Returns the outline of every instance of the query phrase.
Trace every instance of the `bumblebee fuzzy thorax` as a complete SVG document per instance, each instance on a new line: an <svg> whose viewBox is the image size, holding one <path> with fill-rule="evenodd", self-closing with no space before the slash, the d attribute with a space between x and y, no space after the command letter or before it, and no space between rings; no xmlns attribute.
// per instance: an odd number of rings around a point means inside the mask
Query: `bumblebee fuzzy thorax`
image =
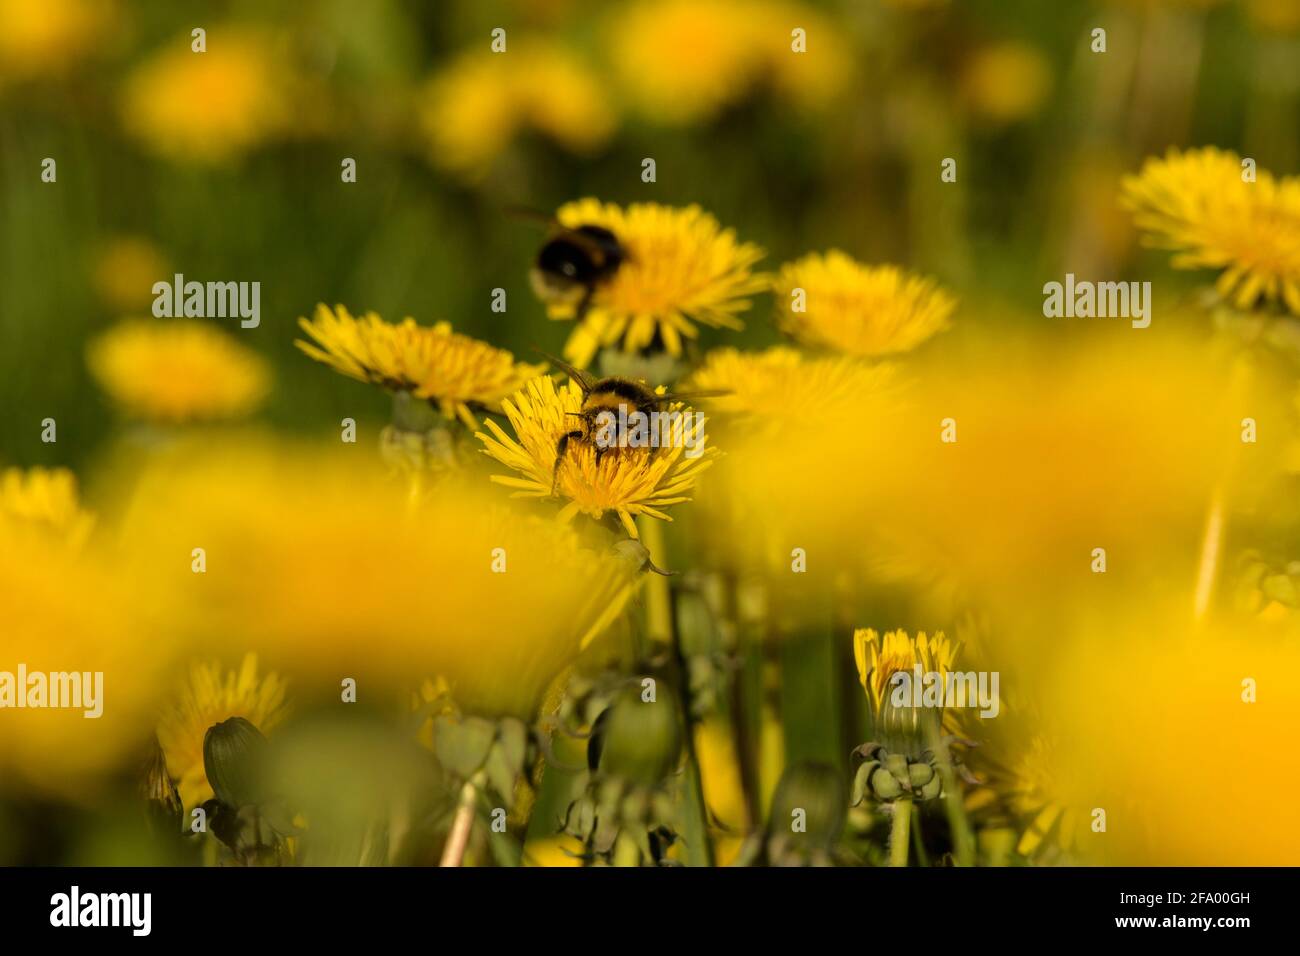
<svg viewBox="0 0 1300 956"><path fill-rule="evenodd" d="M588 301L598 283L610 277L624 260L625 252L613 232L600 226L582 225L575 228L561 228L554 232L539 251L530 275L530 281L535 294L547 303L580 307Z"/></svg>

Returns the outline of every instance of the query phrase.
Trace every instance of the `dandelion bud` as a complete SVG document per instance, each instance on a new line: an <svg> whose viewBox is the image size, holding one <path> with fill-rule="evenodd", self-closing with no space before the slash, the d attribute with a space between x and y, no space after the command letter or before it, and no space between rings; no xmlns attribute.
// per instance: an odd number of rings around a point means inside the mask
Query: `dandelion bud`
<svg viewBox="0 0 1300 956"><path fill-rule="evenodd" d="M620 696L599 719L592 746L598 749L598 767L602 774L614 775L629 781L646 785L653 785L669 775L679 764L684 740L681 719L672 695L661 694L653 701L644 701L639 693L629 691Z"/></svg>
<svg viewBox="0 0 1300 956"><path fill-rule="evenodd" d="M916 758L929 746L933 732L940 725L942 710L909 704L896 706L889 695L882 701L878 718L877 737L892 752Z"/></svg>
<svg viewBox="0 0 1300 956"><path fill-rule="evenodd" d="M209 728L205 735L203 748L205 773L216 797L222 804L235 808L258 803L260 796L258 777L261 759L266 745L265 738L251 722L241 717L232 717Z"/></svg>

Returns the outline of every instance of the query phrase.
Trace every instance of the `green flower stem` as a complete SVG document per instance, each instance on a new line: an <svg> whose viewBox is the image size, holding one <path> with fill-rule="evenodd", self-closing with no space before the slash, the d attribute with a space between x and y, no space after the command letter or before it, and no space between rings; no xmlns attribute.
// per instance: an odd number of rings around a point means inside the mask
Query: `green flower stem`
<svg viewBox="0 0 1300 956"><path fill-rule="evenodd" d="M671 645L674 640L672 605L669 579L662 574L648 573L646 583L646 632L652 646L657 645ZM650 555L650 559L658 568L668 567L662 522L652 519L644 519L639 523L642 541Z"/></svg>
<svg viewBox="0 0 1300 956"><path fill-rule="evenodd" d="M944 803L952 838L954 859L957 866L974 866L976 842L964 809L963 793L953 769L951 754L939 728L931 727L929 745L936 757L936 768L943 782Z"/></svg>
<svg viewBox="0 0 1300 956"><path fill-rule="evenodd" d="M458 807L440 862L440 867L459 867L462 863L473 827L478 793L485 783L485 775L480 771L464 784L461 791Z"/></svg>
<svg viewBox="0 0 1300 956"><path fill-rule="evenodd" d="M930 866L929 857L925 849L922 831L921 809L920 805L913 803L911 811L912 820L911 825L912 848L915 854L919 866L926 867Z"/></svg>
<svg viewBox="0 0 1300 956"><path fill-rule="evenodd" d="M742 640L742 630L738 618L737 582L733 575L716 575L721 605L719 615L724 652L733 656L740 663L729 685L728 703L730 724L745 804L747 828L759 827L764 816L759 797L757 757L755 744L758 708L749 706L755 700L757 650L749 640Z"/></svg>
<svg viewBox="0 0 1300 956"><path fill-rule="evenodd" d="M909 841L909 828L912 811L912 799L908 797L902 797L893 802L893 820L891 830L889 853L889 866L894 867L906 867L908 863Z"/></svg>
<svg viewBox="0 0 1300 956"><path fill-rule="evenodd" d="M646 626L651 643L662 642L672 648L677 667L683 718L686 722L685 747L687 762L683 777L683 841L688 866L713 866L712 849L709 838L701 775L695 747L693 711L686 663L675 625L669 580L662 575L650 573L646 585ZM668 567L666 548L662 524L653 518L640 521L643 543L649 552L651 561L658 567Z"/></svg>

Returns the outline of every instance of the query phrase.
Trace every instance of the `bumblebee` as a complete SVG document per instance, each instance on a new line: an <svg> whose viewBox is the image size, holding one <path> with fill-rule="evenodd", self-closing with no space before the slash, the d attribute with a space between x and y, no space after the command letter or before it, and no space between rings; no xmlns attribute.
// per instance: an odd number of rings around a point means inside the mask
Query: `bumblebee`
<svg viewBox="0 0 1300 956"><path fill-rule="evenodd" d="M719 391L698 391L687 393L659 393L645 382L623 377L608 377L600 379L557 358L541 353L553 365L568 375L581 388L583 399L581 410L565 414L578 420L575 428L564 433L558 439L553 473L552 496L557 496L559 471L571 441L592 441L599 422L603 440L594 443L597 465L606 452L622 446L624 437L619 431L620 424L635 411L647 416L663 410L666 404L700 398L715 397L728 393ZM649 445L646 450L652 456L658 448ZM618 415L621 408L626 408L627 416Z"/></svg>
<svg viewBox="0 0 1300 956"><path fill-rule="evenodd" d="M530 272L530 283L536 295L545 303L572 306L577 320L583 318L599 285L613 276L629 255L613 232L599 225L582 225L572 228L564 226L553 218L530 210L514 209L515 214L546 222L550 229L550 234L538 253Z"/></svg>

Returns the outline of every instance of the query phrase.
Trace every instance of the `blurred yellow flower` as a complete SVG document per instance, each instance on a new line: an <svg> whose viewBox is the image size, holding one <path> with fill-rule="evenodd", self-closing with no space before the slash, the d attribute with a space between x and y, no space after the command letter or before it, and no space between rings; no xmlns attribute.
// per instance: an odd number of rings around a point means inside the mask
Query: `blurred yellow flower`
<svg viewBox="0 0 1300 956"><path fill-rule="evenodd" d="M476 50L462 54L428 81L421 104L421 124L434 164L473 179L485 177L492 163L523 129L539 132L573 153L590 153L605 143L618 121L598 76L571 52L541 39L511 39L507 51Z"/></svg>
<svg viewBox="0 0 1300 956"><path fill-rule="evenodd" d="M1011 778L1005 782L1007 796L1012 810L1024 824L1015 851L1025 857L1053 859L1058 852L1069 854L1075 850L1081 833L1086 829L1086 816L1078 808L1066 805L1054 797L1058 790L1054 783L1056 774L1053 748L1042 735L1035 735L1013 767Z"/></svg>
<svg viewBox="0 0 1300 956"><path fill-rule="evenodd" d="M611 230L627 256L611 277L598 284L586 314L565 345L565 356L580 368L588 365L601 347L617 346L626 351L644 350L658 340L673 357L681 354L683 340L698 336L695 324L736 329L744 326L735 315L749 307L748 296L767 288L767 278L750 270L765 253L756 245L738 242L732 229L722 229L715 218L694 205L681 209L641 202L624 208L589 198L561 206L556 218L569 229L591 224ZM576 306L571 302L553 302L548 308L549 317L561 320L574 319Z"/></svg>
<svg viewBox="0 0 1300 956"><path fill-rule="evenodd" d="M424 328L409 317L394 326L372 312L356 319L341 305L332 310L320 303L312 320L300 318L299 325L320 347L300 340L295 343L304 353L354 379L398 391L408 391L435 404L446 418L458 418L473 430L480 427L472 409L500 411L501 399L520 388L525 381L542 372L545 366L516 363L512 354L476 339L453 332L446 321Z"/></svg>
<svg viewBox="0 0 1300 956"><path fill-rule="evenodd" d="M696 758L698 762L702 788L710 822L710 840L713 845L716 866L729 866L739 854L751 825L735 740L731 728L726 721L715 716L702 721L697 725L694 736Z"/></svg>
<svg viewBox="0 0 1300 956"><path fill-rule="evenodd" d="M1041 109L1051 89L1053 77L1051 67L1045 56L1033 46L1015 41L1004 41L980 48L965 66L961 80L961 92L972 111L979 116L996 123L1011 123L1033 116Z"/></svg>
<svg viewBox="0 0 1300 956"><path fill-rule="evenodd" d="M756 42L764 47L767 57L759 83L769 82L782 100L798 109L819 109L836 102L839 94L848 88L853 75L853 55L842 39L842 25L824 17L813 8L802 4L777 0L766 5L766 24ZM803 31L796 41L796 29ZM796 42L803 52L796 52Z"/></svg>
<svg viewBox="0 0 1300 956"><path fill-rule="evenodd" d="M344 678L355 678L359 694L372 701L409 693L423 678L442 678L464 713L534 718L547 687L577 655L583 642L616 616L631 595L632 571L614 553L589 547L574 529L518 512L483 482L445 482L435 494L411 501L403 482L393 480L382 464L339 449L247 435L220 442L182 442L153 457L128 493L122 537L137 577L153 582L155 602L175 633L206 647L237 635L240 646L256 650L260 661L303 686L338 687ZM191 570L195 547L207 554L204 574Z"/></svg>
<svg viewBox="0 0 1300 956"><path fill-rule="evenodd" d="M1294 33L1300 30L1300 0L1248 0L1246 8L1251 20L1261 29L1282 33Z"/></svg>
<svg viewBox="0 0 1300 956"><path fill-rule="evenodd" d="M153 595L136 592L117 572L116 555L66 547L63 541L32 536L8 539L0 528L0 607L4 610L0 632L0 670L14 676L24 667L29 680L36 674L67 674L81 695L62 698L60 707L5 707L0 714L0 792L34 789L75 801L92 801L113 773L133 768L143 755L159 690L177 645L146 616ZM14 691L27 695L30 688L14 682Z"/></svg>
<svg viewBox="0 0 1300 956"><path fill-rule="evenodd" d="M630 537L639 537L633 517L641 514L667 521L673 520L663 509L687 501L698 476L709 467L714 449L704 445L703 420L677 417L664 447L616 447L605 451L598 461L593 441L570 441L557 474L557 446L561 436L574 429L575 415L583 406L583 392L576 381L558 389L550 376L538 376L502 405L517 438L513 438L492 420L486 422L490 434L477 433L486 453L521 476L494 475L491 480L517 490L515 497L548 498L554 490L569 501L560 512L562 522L581 512L600 520L608 510L616 514ZM674 403L664 411L683 411L682 403ZM688 448L698 448L698 455L687 455Z"/></svg>
<svg viewBox="0 0 1300 956"><path fill-rule="evenodd" d="M711 435L726 451L698 499L699 524L710 529L699 539L712 564L739 573L760 573L769 586L782 588L795 582L790 573L791 547L814 548L812 531L825 518L842 532L847 527L831 515L844 509L842 504L825 501L830 513L795 514L787 507L813 485L823 488L852 478L836 469L825 473L817 464L798 465L799 457L815 451L817 460L851 456L850 448L870 446L881 430L881 423L895 420L903 410L909 384L892 364L839 355L809 356L782 345L758 353L726 348L709 352L701 367L681 383L682 391L715 390L727 393L709 400ZM800 482L798 490L767 485L765 476L789 463L786 479ZM758 483L771 498L766 502L753 494ZM899 466L879 461L874 467L890 470ZM807 482L807 474L819 474L819 482ZM769 506L774 499L782 502L780 509Z"/></svg>
<svg viewBox="0 0 1300 956"><path fill-rule="evenodd" d="M751 5L732 0L639 0L620 10L609 27L611 49L610 58L624 92L640 112L661 123L683 125L708 119L743 95L759 73L763 59L762 48L754 42L756 32L750 25Z"/></svg>
<svg viewBox="0 0 1300 956"><path fill-rule="evenodd" d="M813 253L783 267L774 284L780 328L801 344L866 357L909 351L949 326L949 319L956 306L955 300L931 280L912 275L891 265L873 267L860 264L844 253L834 249L824 254Z"/></svg>
<svg viewBox="0 0 1300 956"><path fill-rule="evenodd" d="M816 105L838 92L845 84L850 61L833 26L803 4L752 0L639 0L616 13L608 25L610 56L620 88L640 113L661 124L682 125L708 121L765 82L800 103ZM803 53L794 50L796 28L803 30Z"/></svg>
<svg viewBox="0 0 1300 956"><path fill-rule="evenodd" d="M62 72L101 44L113 18L114 6L107 0L0 0L0 23L5 27L0 32L0 83L7 78L24 79Z"/></svg>
<svg viewBox="0 0 1300 956"><path fill-rule="evenodd" d="M583 857L585 849L580 839L565 834L541 839L529 839L523 849L523 865L539 867L579 867L583 865Z"/></svg>
<svg viewBox="0 0 1300 956"><path fill-rule="evenodd" d="M89 344L87 357L90 370L103 388L130 415L167 423L234 418L248 414L260 404L270 388L270 370L265 360L207 322L175 319L161 321L129 320L120 324Z"/></svg>
<svg viewBox="0 0 1300 956"><path fill-rule="evenodd" d="M94 524L94 516L80 507L75 476L67 468L46 469L37 467L27 470L10 468L0 472L0 546L18 550L24 540L37 535L46 541L63 542L75 549L84 544Z"/></svg>
<svg viewBox="0 0 1300 956"><path fill-rule="evenodd" d="M958 357L951 352L916 355L898 389L860 390L857 402L832 402L820 413L789 422L773 418L768 429L715 429L714 437L727 451L699 489L692 512L729 518L700 536L702 546L733 551L738 562L766 554L783 573L772 576L777 586L806 576L789 574L792 548L804 549L811 578L815 567L829 575L860 568L868 579L916 587L946 615L950 600L985 602L1010 616L1035 616L1034 605L1024 602L1024 582L1031 579L1056 597L1087 593L1116 575L1089 573L1093 548L1124 555L1124 568L1174 567L1194 553L1204 525L1206 505L1228 449L1240 443L1242 417L1286 421L1290 393L1260 386L1247 396L1204 402L1206 384L1224 381L1228 370L1200 341L1171 327L1157 339L1079 331L1066 355L1046 341L1012 346L1004 339ZM1234 498L1242 508L1266 507L1261 495L1283 475L1285 442L1247 445L1251 465L1236 477ZM1015 648L1016 655L1043 655L1050 647L1026 633L1027 646Z"/></svg>
<svg viewBox="0 0 1300 956"><path fill-rule="evenodd" d="M747 427L762 427L779 423L799 423L811 417L890 389L896 381L896 369L888 363L865 363L851 356L807 357L790 347L778 346L759 352L748 352L729 347L710 351L700 367L682 383L682 391L717 391L725 393L710 400L710 408L726 418L744 418Z"/></svg>
<svg viewBox="0 0 1300 956"><path fill-rule="evenodd" d="M250 29L223 26L207 30L206 52L192 52L190 34L178 36L128 77L123 92L122 110L126 127L152 150L169 159L211 164L229 163L283 131L291 114L280 63L267 37Z"/></svg>
<svg viewBox="0 0 1300 956"><path fill-rule="evenodd" d="M140 236L117 236L106 243L96 254L92 277L96 291L110 310L123 313L135 312L149 305L155 299L151 288L162 277L171 276L174 272L156 244Z"/></svg>
<svg viewBox="0 0 1300 956"><path fill-rule="evenodd" d="M1246 182L1242 159L1234 153L1208 147L1181 152L1171 149L1164 159L1147 159L1140 174L1123 180L1124 202L1149 245L1174 251L1172 262L1175 268L1222 270L1216 285L1219 295L1240 310L1252 309L1261 299L1270 304L1280 301L1292 314L1300 314L1300 177L1275 178L1265 170L1256 170L1256 182Z"/></svg>
<svg viewBox="0 0 1300 956"><path fill-rule="evenodd" d="M157 727L157 737L164 754L168 773L176 782L184 807L188 809L198 806L214 796L205 773L203 750L205 734L213 725L233 717L244 717L264 734L268 734L288 716L285 682L274 672L259 676L257 654L247 653L237 670L228 670L216 661L193 663L175 698L164 710Z"/></svg>
<svg viewBox="0 0 1300 956"><path fill-rule="evenodd" d="M1188 631L1185 595L1156 596L1145 592L1128 601L1109 601L1077 609L1055 639L1052 666L1038 673L1057 733L1050 769L1066 768L1070 775L1052 779L1056 802L1085 812L1075 845L1089 861L1107 865L1140 865L1156 860L1171 866L1288 866L1300 853L1300 830L1286 824L1300 775L1292 753L1294 729L1300 721L1300 689L1293 677L1300 666L1300 631L1294 621L1284 626L1234 616L1209 620L1199 632Z"/></svg>
<svg viewBox="0 0 1300 956"><path fill-rule="evenodd" d="M1090 818L1083 807L1067 804L1062 795L1078 795L1077 772L1062 764L1063 750L1052 733L1045 730L1041 713L1033 712L1031 720L1024 714L1010 725L999 720L992 739L980 739L980 746L966 750L965 759L975 776L964 794L964 807L980 829L1008 829L1010 836L1007 848L1037 865L1070 865L1079 863Z"/></svg>

